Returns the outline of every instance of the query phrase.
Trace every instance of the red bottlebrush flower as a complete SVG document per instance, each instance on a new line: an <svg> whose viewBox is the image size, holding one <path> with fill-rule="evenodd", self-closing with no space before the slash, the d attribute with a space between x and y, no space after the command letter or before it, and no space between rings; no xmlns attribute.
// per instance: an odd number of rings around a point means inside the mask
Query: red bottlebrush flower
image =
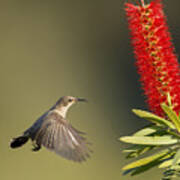
<svg viewBox="0 0 180 180"><path fill-rule="evenodd" d="M171 97L173 108L178 114L180 110L180 72L177 58L175 54L170 35L162 8L161 0L153 0L150 4L134 5L130 3L126 3L126 13L128 18L129 28L131 30L132 40L132 44L134 48L135 57L137 58L136 64L140 78L145 94L147 98L147 103L151 111L160 116L164 116L163 112L161 108L160 104L167 101L167 93L169 93Z"/></svg>

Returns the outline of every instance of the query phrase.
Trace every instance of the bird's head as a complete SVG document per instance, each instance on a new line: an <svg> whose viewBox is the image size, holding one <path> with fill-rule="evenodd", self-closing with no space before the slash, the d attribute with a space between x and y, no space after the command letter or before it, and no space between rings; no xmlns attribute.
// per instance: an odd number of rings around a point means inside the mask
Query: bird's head
<svg viewBox="0 0 180 180"><path fill-rule="evenodd" d="M56 103L55 108L60 111L62 111L63 114L66 115L67 110L74 104L78 102L87 102L87 100L83 98L78 98L71 96L64 96L60 98Z"/></svg>

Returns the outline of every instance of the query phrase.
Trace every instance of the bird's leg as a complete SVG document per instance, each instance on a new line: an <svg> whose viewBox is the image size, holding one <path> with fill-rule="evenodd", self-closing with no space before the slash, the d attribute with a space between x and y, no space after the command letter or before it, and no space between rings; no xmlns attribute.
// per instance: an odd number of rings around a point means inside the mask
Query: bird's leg
<svg viewBox="0 0 180 180"><path fill-rule="evenodd" d="M33 144L32 152L33 150L35 152L40 150L41 148L42 147L38 144L34 143Z"/></svg>

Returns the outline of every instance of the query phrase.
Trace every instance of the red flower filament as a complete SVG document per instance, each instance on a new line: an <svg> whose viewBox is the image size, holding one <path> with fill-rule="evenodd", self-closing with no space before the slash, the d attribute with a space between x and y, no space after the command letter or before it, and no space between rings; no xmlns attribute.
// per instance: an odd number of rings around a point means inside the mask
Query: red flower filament
<svg viewBox="0 0 180 180"><path fill-rule="evenodd" d="M149 105L149 109L157 115L164 116L163 112L161 108L160 104L167 101L167 93L169 93L171 97L173 108L178 114L180 110L180 72L177 58L174 52L174 49L172 44L165 17L162 9L162 5L160 0L153 0L150 4L134 5L130 3L126 3L126 12L128 19L129 27L131 31L132 40L132 44L134 49L135 57L137 59L136 64L140 78L145 94L147 98L147 104Z"/></svg>

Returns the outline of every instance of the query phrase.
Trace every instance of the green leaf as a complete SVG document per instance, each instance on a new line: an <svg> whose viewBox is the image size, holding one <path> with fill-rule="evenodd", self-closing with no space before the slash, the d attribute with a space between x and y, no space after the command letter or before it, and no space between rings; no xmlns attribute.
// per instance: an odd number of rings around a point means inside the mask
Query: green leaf
<svg viewBox="0 0 180 180"><path fill-rule="evenodd" d="M156 129L154 129L150 127L146 127L146 128L140 130L133 134L133 136L146 136L156 132Z"/></svg>
<svg viewBox="0 0 180 180"><path fill-rule="evenodd" d="M180 179L178 177L180 177L180 167L178 164L177 167L175 169L169 168L163 173L164 175L164 176L163 180L172 180L172 179L177 177L177 179Z"/></svg>
<svg viewBox="0 0 180 180"><path fill-rule="evenodd" d="M134 145L132 146L127 148L122 151L123 153L127 153L136 152L138 149L139 145ZM144 147L144 146L143 145L143 147Z"/></svg>
<svg viewBox="0 0 180 180"><path fill-rule="evenodd" d="M156 159L153 161L143 166L141 166L135 169L131 174L133 176L137 175L146 171L160 164L161 162L159 157L158 159Z"/></svg>
<svg viewBox="0 0 180 180"><path fill-rule="evenodd" d="M170 134L167 130L168 129L161 126L151 125L149 125L133 134L133 136L161 136L165 135ZM168 130L170 130L169 128Z"/></svg>
<svg viewBox="0 0 180 180"><path fill-rule="evenodd" d="M169 159L165 161L159 165L159 168L167 168L171 166L173 161L173 159Z"/></svg>
<svg viewBox="0 0 180 180"><path fill-rule="evenodd" d="M164 178L163 176L162 180L172 180L172 179L177 177L177 175L176 171L171 169L167 169L163 174L164 174Z"/></svg>
<svg viewBox="0 0 180 180"><path fill-rule="evenodd" d="M175 153L175 152L169 149L165 149L167 150L164 150L160 152L145 158L139 160L128 165L124 167L125 171L124 173L131 173L132 176L142 173L160 164L165 160L171 158Z"/></svg>
<svg viewBox="0 0 180 180"><path fill-rule="evenodd" d="M168 105L170 107L172 107L172 103L170 93L168 91L167 95L167 99Z"/></svg>
<svg viewBox="0 0 180 180"><path fill-rule="evenodd" d="M176 113L176 112L173 111L170 107L163 103L162 105L161 103L161 106L163 110L171 121L172 121L179 133L180 131L180 120Z"/></svg>
<svg viewBox="0 0 180 180"><path fill-rule="evenodd" d="M175 129L174 125L169 121L154 114L146 111L135 109L131 110L138 116L140 117L148 120L159 125L167 126L168 127L172 129Z"/></svg>
<svg viewBox="0 0 180 180"><path fill-rule="evenodd" d="M176 153L173 160L172 164L171 169L174 169L177 164L178 166L178 164L180 161L180 148Z"/></svg>
<svg viewBox="0 0 180 180"><path fill-rule="evenodd" d="M120 138L120 140L124 142L133 144L146 145L153 145L155 146L160 145L158 146L166 145L170 145L175 144L179 141L177 139L173 139L172 136L166 135L162 136L125 136Z"/></svg>
<svg viewBox="0 0 180 180"><path fill-rule="evenodd" d="M158 153L154 155L152 155L148 157L140 159L127 165L122 168L122 170L127 170L135 168L146 165L152 162L153 161L163 157L164 156L168 153L168 150L165 150L160 153Z"/></svg>
<svg viewBox="0 0 180 180"><path fill-rule="evenodd" d="M173 146L171 149L171 152L166 155L166 156L161 159L163 162L160 164L159 168L164 168L168 167L172 165L173 159L172 160L173 157L176 153L176 147L175 150Z"/></svg>
<svg viewBox="0 0 180 180"><path fill-rule="evenodd" d="M131 147L124 150L123 152L124 152L129 154L125 157L127 158L131 158L138 157L138 156L143 154L153 149L155 147L153 146L149 146L145 145L147 146L141 145L135 145L131 146Z"/></svg>

